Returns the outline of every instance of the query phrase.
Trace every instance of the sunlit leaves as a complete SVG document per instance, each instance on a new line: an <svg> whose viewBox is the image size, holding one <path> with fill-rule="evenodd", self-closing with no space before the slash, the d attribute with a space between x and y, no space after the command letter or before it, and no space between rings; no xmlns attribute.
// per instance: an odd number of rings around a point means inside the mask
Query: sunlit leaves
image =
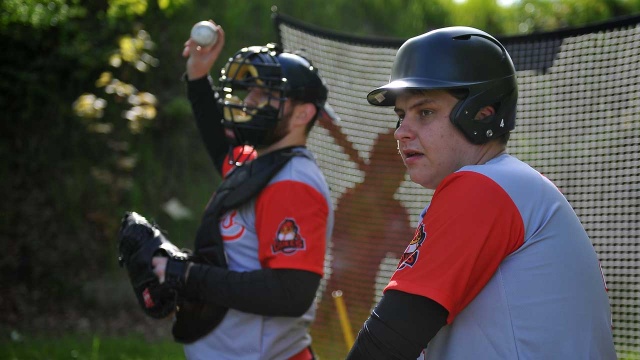
<svg viewBox="0 0 640 360"><path fill-rule="evenodd" d="M108 0L109 8L106 14L110 17L131 17L143 15L146 11L148 6L147 0Z"/></svg>
<svg viewBox="0 0 640 360"><path fill-rule="evenodd" d="M468 1L461 2L453 8L454 22L457 25L471 26L489 32L489 33L500 34L504 32L504 24L501 20L504 16L505 9L499 5L497 1L493 0L466 0Z"/></svg>
<svg viewBox="0 0 640 360"><path fill-rule="evenodd" d="M147 126L151 120L155 118L157 114L156 105L157 101L154 95L150 93L140 92L141 93L132 94L128 97L128 101L132 106L131 108L123 113L122 117L129 121L128 125L131 132L135 134L142 132L145 126Z"/></svg>
<svg viewBox="0 0 640 360"><path fill-rule="evenodd" d="M520 0L505 8L505 33L519 33L523 34L556 30L561 28L576 27L607 20L613 17L627 15L638 11L640 3L636 1L612 0Z"/></svg>
<svg viewBox="0 0 640 360"><path fill-rule="evenodd" d="M4 0L0 2L0 28L5 28L11 24L18 24L27 25L34 28L43 29L65 22L71 18L79 16L85 13L85 9L77 5L78 1L66 0Z"/></svg>
<svg viewBox="0 0 640 360"><path fill-rule="evenodd" d="M117 104L125 103L131 106L121 111L121 117L129 121L127 126L132 134L136 134L142 132L145 126L149 125L149 121L156 117L157 111L155 107L157 100L154 95L148 92L141 92L132 84L115 77L113 71L103 71L96 81L95 86L103 89L105 93L114 97ZM140 29L135 36L122 36L118 42L119 48L109 57L108 62L111 67L124 71L123 66L127 64L138 72L145 72L158 65L158 60L148 53L155 45L146 31ZM107 101L92 94L83 94L73 104L74 111L79 117L87 119L98 119L103 118ZM108 129L104 126L97 127L93 125L89 126L90 130L104 133Z"/></svg>
<svg viewBox="0 0 640 360"><path fill-rule="evenodd" d="M126 36L122 36L119 41L119 52L110 59L111 66L119 67L122 62L127 62L132 64L139 71L143 72L147 71L149 67L157 66L158 60L149 54L147 51L153 49L155 45L146 31L141 30L137 32L136 37Z"/></svg>
<svg viewBox="0 0 640 360"><path fill-rule="evenodd" d="M181 6L186 4L190 2L190 0L158 0L158 7L165 12L169 14L173 13L173 12L181 7Z"/></svg>
<svg viewBox="0 0 640 360"><path fill-rule="evenodd" d="M78 98L73 104L73 108L75 113L79 116L83 118L97 119L102 117L106 106L106 100L97 97L93 94L85 93Z"/></svg>
<svg viewBox="0 0 640 360"><path fill-rule="evenodd" d="M156 106L158 102L156 96L149 92L139 90L133 83L140 78L132 75L136 73L145 73L151 68L158 65L158 60L149 53L155 45L146 31L140 30L133 36L126 35L119 38L117 48L107 59L108 65L111 69L102 72L95 81L96 88L104 93L104 97L109 98L109 103L105 98L89 93L82 94L73 104L73 109L76 115L82 119L88 132L104 135L107 146L113 151L116 161L107 167L94 167L91 171L92 176L98 181L109 186L116 193L129 189L132 185L131 174L137 163L137 158L130 148L129 143L133 140L134 136L143 132L157 116Z"/></svg>
<svg viewBox="0 0 640 360"><path fill-rule="evenodd" d="M148 9L150 3L146 0L108 0L109 5L109 9L107 13L109 17L128 17L130 18L143 15ZM185 4L189 2L189 0L157 0L158 8L167 13L170 14Z"/></svg>

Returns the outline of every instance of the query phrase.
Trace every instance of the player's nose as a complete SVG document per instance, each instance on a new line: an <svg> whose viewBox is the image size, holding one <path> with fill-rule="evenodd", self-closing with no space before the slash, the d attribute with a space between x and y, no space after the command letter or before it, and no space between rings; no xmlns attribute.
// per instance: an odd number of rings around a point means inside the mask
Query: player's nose
<svg viewBox="0 0 640 360"><path fill-rule="evenodd" d="M410 125L410 120L406 119L400 120L398 122L397 127L394 133L394 137L397 141L410 140L414 136L413 133L412 129Z"/></svg>

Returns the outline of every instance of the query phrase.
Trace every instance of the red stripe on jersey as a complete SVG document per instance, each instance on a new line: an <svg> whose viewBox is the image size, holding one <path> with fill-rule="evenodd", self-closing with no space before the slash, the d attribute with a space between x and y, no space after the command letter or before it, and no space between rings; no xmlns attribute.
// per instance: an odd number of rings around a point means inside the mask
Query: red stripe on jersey
<svg viewBox="0 0 640 360"><path fill-rule="evenodd" d="M289 180L277 182L268 186L260 193L256 203L256 229L258 229L259 249L259 259L263 267L270 268L280 268L306 270L323 275L323 269L326 241L326 229L329 210L324 196L314 188L302 182Z"/></svg>
<svg viewBox="0 0 640 360"><path fill-rule="evenodd" d="M449 312L447 322L451 323L457 314L468 305L489 281L504 258L519 248L524 243L524 226L522 218L515 204L505 191L491 179L479 173L461 171L448 176L435 191L430 204L419 228L423 226L424 238L416 249L415 243L406 248L412 252L401 257L407 261L401 263L385 289L393 289L430 298L445 307Z"/></svg>

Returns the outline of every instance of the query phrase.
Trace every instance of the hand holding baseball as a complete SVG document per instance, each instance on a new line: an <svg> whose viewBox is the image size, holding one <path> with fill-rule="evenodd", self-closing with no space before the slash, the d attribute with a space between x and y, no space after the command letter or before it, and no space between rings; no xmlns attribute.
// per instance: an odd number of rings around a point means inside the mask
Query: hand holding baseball
<svg viewBox="0 0 640 360"><path fill-rule="evenodd" d="M208 75L212 66L217 59L224 46L225 34L221 26L216 24L211 20L196 23L192 28L189 39L185 42L182 54L184 58L188 58L186 66L187 74L188 78L192 80L200 78Z"/></svg>
<svg viewBox="0 0 640 360"><path fill-rule="evenodd" d="M197 44L202 47L207 47L215 44L217 40L218 36L218 27L210 21L200 21L192 27L190 35L192 40Z"/></svg>

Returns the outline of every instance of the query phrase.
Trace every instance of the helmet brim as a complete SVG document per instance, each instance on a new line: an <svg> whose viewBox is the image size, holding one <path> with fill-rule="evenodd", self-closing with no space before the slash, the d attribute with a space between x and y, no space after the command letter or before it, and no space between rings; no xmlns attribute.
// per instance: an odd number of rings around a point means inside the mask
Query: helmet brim
<svg viewBox="0 0 640 360"><path fill-rule="evenodd" d="M408 90L429 90L448 89L467 88L469 84L446 81L442 81L433 79L415 78L397 79L370 92L367 96L367 100L371 105L382 106L394 106L397 95L403 91Z"/></svg>
<svg viewBox="0 0 640 360"><path fill-rule="evenodd" d="M320 109L320 117L333 123L341 122L341 118L329 104L330 103L326 102L325 103Z"/></svg>

